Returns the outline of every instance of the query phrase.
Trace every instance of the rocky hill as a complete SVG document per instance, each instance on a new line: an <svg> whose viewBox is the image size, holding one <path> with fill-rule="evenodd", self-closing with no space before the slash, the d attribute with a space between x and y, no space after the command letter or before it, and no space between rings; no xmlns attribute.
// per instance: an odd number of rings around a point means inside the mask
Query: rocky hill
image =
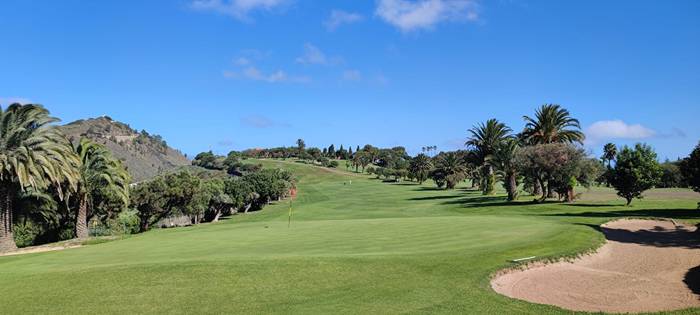
<svg viewBox="0 0 700 315"><path fill-rule="evenodd" d="M138 131L133 129L127 124L115 121L108 117L104 116L99 118L79 120L60 127L71 142L75 143L79 141L81 137L86 137L109 148L117 158L123 161L132 177L134 182L145 180L159 174L181 166L190 165L188 158L179 151L169 147L160 135L152 135L145 131Z"/></svg>

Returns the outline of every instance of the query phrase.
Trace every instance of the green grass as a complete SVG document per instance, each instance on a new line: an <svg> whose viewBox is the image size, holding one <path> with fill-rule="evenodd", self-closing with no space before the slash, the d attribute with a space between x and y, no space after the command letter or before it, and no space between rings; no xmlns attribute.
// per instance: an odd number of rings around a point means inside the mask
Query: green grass
<svg viewBox="0 0 700 315"><path fill-rule="evenodd" d="M158 230L120 240L70 250L0 258L0 314L27 313L307 313L378 314L404 313L541 314L570 314L562 309L509 299L493 292L489 285L490 274L511 265L508 260L529 256L554 257L573 255L599 246L605 238L591 227L617 217L669 217L700 223L700 211L694 209L700 196L684 190L655 191L646 199L627 207L609 189L596 188L577 204L531 204L529 196L514 204L505 203L503 195L486 197L462 187L454 191L435 190L429 185L383 183L368 176L345 172L344 166L334 171L298 163L262 160L266 167L291 168L299 178L299 197L294 203L294 214L291 228L287 227L288 200L272 205L260 212L232 217L220 223L168 230ZM678 313L698 313L697 309Z"/></svg>

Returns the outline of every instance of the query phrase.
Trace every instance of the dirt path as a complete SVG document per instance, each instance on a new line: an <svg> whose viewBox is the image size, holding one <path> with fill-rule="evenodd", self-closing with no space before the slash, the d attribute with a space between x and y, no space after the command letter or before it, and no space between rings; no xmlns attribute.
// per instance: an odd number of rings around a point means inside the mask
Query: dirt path
<svg viewBox="0 0 700 315"><path fill-rule="evenodd" d="M577 260L572 263L564 262L534 267L530 269L508 273L495 278L491 283L494 290L503 295L540 304L556 305L565 309L579 311L621 313L632 312L652 312L676 310L700 306L700 241L694 226L678 225L668 221L634 220L620 220L601 226L608 242L596 253Z"/></svg>
<svg viewBox="0 0 700 315"><path fill-rule="evenodd" d="M0 253L0 257L5 256L11 256L43 252L56 251L62 250L82 247L82 244L72 243L60 244L62 245L53 244L38 246L28 247L19 249L15 251L4 253Z"/></svg>

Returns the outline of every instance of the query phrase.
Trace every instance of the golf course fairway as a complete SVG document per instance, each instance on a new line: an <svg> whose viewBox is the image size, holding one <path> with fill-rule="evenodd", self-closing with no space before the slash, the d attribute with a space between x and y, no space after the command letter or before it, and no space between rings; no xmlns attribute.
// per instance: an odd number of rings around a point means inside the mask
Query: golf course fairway
<svg viewBox="0 0 700 315"><path fill-rule="evenodd" d="M522 196L519 202L507 204L501 190L497 196L483 196L465 184L452 191L435 189L431 182L420 185L411 182L385 183L371 176L347 171L344 165L334 170L287 161L261 160L266 168L280 167L293 171L298 180L299 196L293 201L291 226L287 226L290 200L282 200L259 212L233 216L220 222L193 227L153 231L119 240L60 251L0 257L0 313L198 313L391 314L395 313L546 314L571 314L567 310L515 300L496 294L489 285L491 276L499 270L514 266L511 260L535 256L540 259L570 256L597 248L605 239L594 227L618 217L666 217L696 224L700 218L692 193L676 190L653 190L649 197L628 207L605 188L583 189L584 199L571 204L555 203L533 204L531 196ZM693 309L674 312L680 315L700 312Z"/></svg>

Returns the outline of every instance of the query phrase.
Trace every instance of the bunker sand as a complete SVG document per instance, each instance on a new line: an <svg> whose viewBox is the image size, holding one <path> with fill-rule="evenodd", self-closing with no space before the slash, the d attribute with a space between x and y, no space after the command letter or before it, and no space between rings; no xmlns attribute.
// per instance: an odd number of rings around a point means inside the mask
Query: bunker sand
<svg viewBox="0 0 700 315"><path fill-rule="evenodd" d="M678 310L700 306L700 240L695 227L667 221L637 220L619 220L600 226L608 242L597 253L580 258L573 262L562 262L536 266L527 270L510 272L497 277L490 283L496 292L514 298L540 304L556 305L567 310L597 312L622 313L652 312Z"/></svg>

